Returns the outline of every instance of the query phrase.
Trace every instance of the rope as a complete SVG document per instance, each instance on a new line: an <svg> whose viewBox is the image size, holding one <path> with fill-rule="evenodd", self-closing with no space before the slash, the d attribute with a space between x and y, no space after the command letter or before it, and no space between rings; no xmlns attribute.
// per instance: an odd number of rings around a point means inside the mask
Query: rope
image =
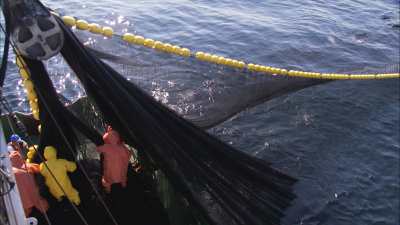
<svg viewBox="0 0 400 225"><path fill-rule="evenodd" d="M128 43L149 48L163 52L187 58L191 57L200 61L221 65L237 69L263 73L270 75L276 75L294 77L317 79L342 80L360 80L385 79L400 78L400 73L388 73L366 74L349 74L327 73L311 72L292 70L287 70L287 69L261 65L251 63L247 63L241 60L227 58L222 56L199 51L192 53L192 51L187 48L183 48L177 45L162 42L129 33L119 34L114 33L113 28L105 26L103 27L95 23L89 23L85 20L77 19L71 16L63 16L62 19L66 26L75 27L79 30L84 30L96 34L102 35L109 38L117 37Z"/></svg>

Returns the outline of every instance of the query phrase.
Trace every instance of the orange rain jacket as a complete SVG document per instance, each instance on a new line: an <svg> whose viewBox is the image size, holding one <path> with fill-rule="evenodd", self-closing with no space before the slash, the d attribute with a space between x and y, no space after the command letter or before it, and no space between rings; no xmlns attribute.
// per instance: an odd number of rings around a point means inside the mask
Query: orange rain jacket
<svg viewBox="0 0 400 225"><path fill-rule="evenodd" d="M127 173L129 162L130 156L131 158L131 153L121 140L118 132L113 130L109 127L107 131L103 137L105 144L97 147L97 151L102 154L103 154L104 160L102 183L106 191L109 192L111 191L111 184L120 184L124 187L126 187L127 181Z"/></svg>
<svg viewBox="0 0 400 225"><path fill-rule="evenodd" d="M45 199L41 197L39 193L39 189L35 181L33 173L39 173L39 165L31 163L25 163L21 156L19 152L13 150L10 154L10 159L13 167L13 171L15 175L16 181L21 198L23 206L26 216L30 216L29 215L34 207L41 212L44 213L48 210L48 203Z"/></svg>

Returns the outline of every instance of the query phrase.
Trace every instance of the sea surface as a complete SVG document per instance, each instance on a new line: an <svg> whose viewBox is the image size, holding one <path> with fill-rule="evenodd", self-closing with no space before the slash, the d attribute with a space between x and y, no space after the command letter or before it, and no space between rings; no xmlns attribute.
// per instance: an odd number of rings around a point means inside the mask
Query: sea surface
<svg viewBox="0 0 400 225"><path fill-rule="evenodd" d="M309 88L274 99L244 111L209 131L242 151L271 162L274 167L299 179L294 191L298 196L282 221L283 225L399 225L400 200L400 80L380 80L376 81L338 81ZM251 62L279 67L290 67L309 71L332 72L345 72L362 70L368 67L384 70L386 66L399 63L400 33L399 0L344 0L328 1L314 0L272 1L238 0L146 0L84 0L46 0L48 5L65 15L72 15L89 21L111 26L118 32L132 32L152 39L175 43L189 48L241 59ZM59 92L69 99L74 100L85 95L74 75L68 72L64 63L49 61L47 65L52 74L52 78ZM21 82L11 59L4 93L16 111L29 111ZM117 54L130 55L130 50L116 52L106 44L102 49ZM95 36L81 36L84 42L104 41ZM124 72L129 78L129 70ZM153 93L158 93L155 85ZM135 58L140 58L136 51Z"/></svg>

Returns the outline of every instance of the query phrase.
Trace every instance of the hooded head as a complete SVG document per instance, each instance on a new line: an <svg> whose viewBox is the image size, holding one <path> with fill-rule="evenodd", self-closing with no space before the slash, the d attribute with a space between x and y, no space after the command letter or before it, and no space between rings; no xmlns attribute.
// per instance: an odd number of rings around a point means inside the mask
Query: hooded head
<svg viewBox="0 0 400 225"><path fill-rule="evenodd" d="M44 156L46 160L52 160L57 159L57 150L52 146L47 146L46 148L45 146L44 152Z"/></svg>
<svg viewBox="0 0 400 225"><path fill-rule="evenodd" d="M15 151L11 151L10 154L10 160L13 167L18 168L22 168L23 164L24 166L24 161L21 156L19 152Z"/></svg>
<svg viewBox="0 0 400 225"><path fill-rule="evenodd" d="M107 129L107 132L103 135L103 139L106 144L120 144L122 143L120 137L119 133L118 132L114 130L109 126Z"/></svg>
<svg viewBox="0 0 400 225"><path fill-rule="evenodd" d="M38 149L38 146L36 145L29 147L27 155L28 160L29 159L33 159L34 156L36 152L36 149Z"/></svg>

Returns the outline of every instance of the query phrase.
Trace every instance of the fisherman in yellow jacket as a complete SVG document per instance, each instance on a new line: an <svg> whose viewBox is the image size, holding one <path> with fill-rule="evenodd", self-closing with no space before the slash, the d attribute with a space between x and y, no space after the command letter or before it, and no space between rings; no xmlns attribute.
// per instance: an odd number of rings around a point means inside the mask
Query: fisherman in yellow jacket
<svg viewBox="0 0 400 225"><path fill-rule="evenodd" d="M28 149L26 162L29 163L33 163L33 159L36 153L36 150L39 148L37 147L39 146L35 145L28 148Z"/></svg>
<svg viewBox="0 0 400 225"><path fill-rule="evenodd" d="M67 172L72 172L76 170L77 166L75 162L68 161L64 159L57 159L57 150L52 146L47 146L44 150L44 156L46 160L46 164L41 162L40 167L40 172L45 178L45 182L48 187L51 194L59 201L61 201L65 194L67 198L76 205L80 205L80 199L78 191L73 187L71 182L68 176ZM54 176L56 179L55 181Z"/></svg>

